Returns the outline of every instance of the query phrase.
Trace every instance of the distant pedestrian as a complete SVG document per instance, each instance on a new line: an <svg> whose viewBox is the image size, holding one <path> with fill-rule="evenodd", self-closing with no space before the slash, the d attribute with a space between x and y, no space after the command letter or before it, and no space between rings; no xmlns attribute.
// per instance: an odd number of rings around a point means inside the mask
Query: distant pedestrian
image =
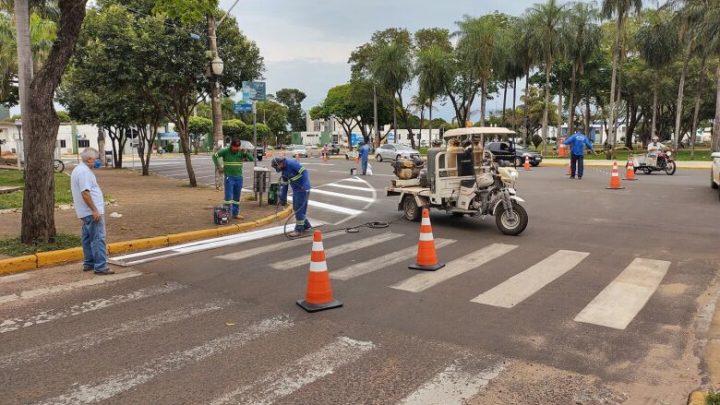
<svg viewBox="0 0 720 405"><path fill-rule="evenodd" d="M574 134L562 143L566 145L570 145L571 153L571 174L570 178L574 179L577 172L577 178L582 180L584 169L584 150L586 146L592 153L595 153L591 142L585 135L576 130Z"/></svg>
<svg viewBox="0 0 720 405"><path fill-rule="evenodd" d="M287 159L284 157L274 157L271 162L271 166L282 176L283 183L280 193L279 201L281 205L287 204L288 185L293 189L293 208L295 215L296 223L294 231L289 234L290 237L297 237L311 229L311 225L306 216L307 208L309 201L309 195L311 187L309 177L309 173L296 159Z"/></svg>
<svg viewBox="0 0 720 405"><path fill-rule="evenodd" d="M213 161L216 169L222 174L224 173L224 195L225 199L224 204L231 212L233 218L241 220L245 218L240 214L240 196L243 185L243 178L242 169L244 160L253 160L253 156L241 148L241 141L238 139L233 139L229 147L222 148L211 157ZM221 167L219 163L219 157L224 161Z"/></svg>
<svg viewBox="0 0 720 405"><path fill-rule="evenodd" d="M86 148L81 154L81 163L74 168L71 175L71 190L76 214L82 224L81 239L84 259L83 264L83 271L93 271L98 275L115 274L108 267L107 260L106 231L104 217L104 196L99 186L95 175L91 169L95 167L95 163L99 158L99 152L93 148Z"/></svg>
<svg viewBox="0 0 720 405"><path fill-rule="evenodd" d="M362 144L359 149L359 155L361 162L361 171L362 175L367 175L368 161L370 150L368 143L364 142Z"/></svg>

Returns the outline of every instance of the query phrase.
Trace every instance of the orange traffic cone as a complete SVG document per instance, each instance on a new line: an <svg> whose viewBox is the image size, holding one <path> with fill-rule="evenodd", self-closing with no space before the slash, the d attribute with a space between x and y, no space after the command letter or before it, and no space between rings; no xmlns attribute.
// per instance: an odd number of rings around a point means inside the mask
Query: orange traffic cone
<svg viewBox="0 0 720 405"><path fill-rule="evenodd" d="M628 163L627 165L625 177L622 179L632 181L636 180L634 166L632 158L628 158Z"/></svg>
<svg viewBox="0 0 720 405"><path fill-rule="evenodd" d="M625 189L621 185L618 169L617 163L615 160L613 163L613 167L611 175L609 187L606 188L608 189Z"/></svg>
<svg viewBox="0 0 720 405"><path fill-rule="evenodd" d="M525 160L523 165L524 171L531 171L530 167L529 158L528 156L525 156Z"/></svg>
<svg viewBox="0 0 720 405"><path fill-rule="evenodd" d="M299 300L295 303L309 312L313 312L340 307L343 305L340 301L334 299L330 283L322 240L322 236L320 230L315 230L313 236L313 241L306 293L304 300Z"/></svg>
<svg viewBox="0 0 720 405"><path fill-rule="evenodd" d="M435 271L445 266L445 264L438 262L429 216L429 210L423 207L422 216L416 261L416 264L408 266L411 269L418 270Z"/></svg>

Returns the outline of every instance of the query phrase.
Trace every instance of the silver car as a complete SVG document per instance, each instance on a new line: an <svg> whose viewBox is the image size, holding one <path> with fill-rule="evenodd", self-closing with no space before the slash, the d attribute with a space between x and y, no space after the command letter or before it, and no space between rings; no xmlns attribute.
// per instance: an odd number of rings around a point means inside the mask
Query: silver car
<svg viewBox="0 0 720 405"><path fill-rule="evenodd" d="M383 161L383 159L394 160L401 157L406 158L413 156L418 156L420 155L418 151L409 147L409 146L401 144L384 144L376 150L376 160L379 162Z"/></svg>
<svg viewBox="0 0 720 405"><path fill-rule="evenodd" d="M306 158L309 156L305 146L299 145L290 145L288 148L288 152L290 156L295 157L301 157Z"/></svg>

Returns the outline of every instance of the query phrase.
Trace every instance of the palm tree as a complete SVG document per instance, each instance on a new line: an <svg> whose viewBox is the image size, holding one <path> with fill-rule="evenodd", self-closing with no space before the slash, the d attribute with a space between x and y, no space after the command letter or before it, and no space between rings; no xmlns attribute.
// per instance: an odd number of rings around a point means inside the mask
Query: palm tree
<svg viewBox="0 0 720 405"><path fill-rule="evenodd" d="M557 0L549 0L545 4L535 4L529 11L529 23L532 28L531 41L542 57L545 73L545 79L543 121L542 127L543 149L545 152L547 146L548 130L548 109L550 102L550 76L555 58L560 55L561 47L561 40L560 29L565 19L566 14L564 5L558 5Z"/></svg>
<svg viewBox="0 0 720 405"><path fill-rule="evenodd" d="M663 11L654 11L647 14L647 19L638 30L635 35L635 40L637 44L641 55L647 64L654 72L654 77L659 77L659 71L674 60L678 45L676 29L672 21L672 16L669 12ZM652 87L653 91L652 117L651 130L651 137L656 136L657 126L657 114L658 94L661 81L655 80Z"/></svg>
<svg viewBox="0 0 720 405"><path fill-rule="evenodd" d="M398 142L397 129L397 116L398 102L404 108L402 100L402 91L407 84L412 80L412 60L409 48L397 43L389 43L381 46L376 50L371 61L370 66L371 73L374 80L385 88L389 93L393 95L393 129L396 143ZM414 148L414 139L411 138L411 143Z"/></svg>
<svg viewBox="0 0 720 405"><path fill-rule="evenodd" d="M449 67L450 57L450 53L444 49L438 46L431 46L431 47L418 53L418 58L417 68L418 74L419 94L425 95L422 97L427 100L429 109L430 131L430 135L432 138L432 118L433 102L444 92L451 80Z"/></svg>
<svg viewBox="0 0 720 405"><path fill-rule="evenodd" d="M616 119L615 113L616 103L616 86L619 63L620 56L624 50L625 25L632 9L638 12L642 7L642 0L603 0L601 10L604 17L611 18L614 14L616 18L616 36L614 45L612 51L612 66L609 113L610 127L610 133L607 141L610 145L610 150L608 153L610 159L614 154ZM618 97L620 92L617 92Z"/></svg>

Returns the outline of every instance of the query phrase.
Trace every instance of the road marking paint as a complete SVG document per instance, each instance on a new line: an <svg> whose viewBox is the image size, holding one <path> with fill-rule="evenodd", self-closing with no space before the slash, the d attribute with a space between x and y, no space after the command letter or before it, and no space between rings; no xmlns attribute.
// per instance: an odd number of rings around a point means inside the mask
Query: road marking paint
<svg viewBox="0 0 720 405"><path fill-rule="evenodd" d="M315 201L311 199L308 203L309 206L345 214L354 215L359 215L364 211L352 209L330 204ZM288 196L288 201L292 201L292 196ZM311 195L313 192L311 190Z"/></svg>
<svg viewBox="0 0 720 405"><path fill-rule="evenodd" d="M332 192L316 188L310 193L315 194L327 195L329 196L343 198L360 201L367 202L372 202L375 200L368 197L358 196L340 193Z"/></svg>
<svg viewBox="0 0 720 405"><path fill-rule="evenodd" d="M389 241L403 236L405 235L389 232L350 242L327 249L325 249L325 255L326 259L342 254L351 252ZM273 263L269 264L272 267L279 270L284 270L308 264L308 255L304 255L298 257Z"/></svg>
<svg viewBox="0 0 720 405"><path fill-rule="evenodd" d="M124 336L143 333L157 329L166 324L178 322L200 315L209 313L219 310L233 302L229 300L219 300L200 305L190 306L166 311L137 320L130 321L119 325L106 328L60 341L56 341L42 346L36 347L0 357L0 368L9 367L46 359L56 356L64 356L77 351L88 349L93 346Z"/></svg>
<svg viewBox="0 0 720 405"><path fill-rule="evenodd" d="M326 166L333 166L336 164L325 163L321 163L305 162L305 161L301 163L304 165L309 165Z"/></svg>
<svg viewBox="0 0 720 405"><path fill-rule="evenodd" d="M589 255L589 253L564 250L560 250L552 255L537 263L526 270L510 278L504 282L472 299L471 302L506 308L511 308L520 303L553 281L565 274L576 266Z"/></svg>
<svg viewBox="0 0 720 405"><path fill-rule="evenodd" d="M344 182L342 181L351 182L358 182L365 183L365 181L359 178L355 177L351 177L347 178L339 180L339 182ZM348 174L348 171L328 171L330 172L339 173Z"/></svg>
<svg viewBox="0 0 720 405"><path fill-rule="evenodd" d="M321 186L323 187L327 186L352 190L361 191L369 191L367 192L377 191L373 188L351 186L338 183L328 183ZM316 190L318 189L313 189Z"/></svg>
<svg viewBox="0 0 720 405"><path fill-rule="evenodd" d="M637 258L586 306L574 319L575 321L603 326L620 330L624 330L644 306L656 290L666 274L671 263L667 261Z"/></svg>
<svg viewBox="0 0 720 405"><path fill-rule="evenodd" d="M5 276L0 277L0 284L9 283L23 280L27 279L31 277L31 273L20 273L22 274L17 274Z"/></svg>
<svg viewBox="0 0 720 405"><path fill-rule="evenodd" d="M417 247L413 246L369 260L357 263L346 267L339 270L330 272L330 278L340 280L347 280L373 272L410 259L416 256L417 251ZM435 247L438 249L453 244L456 240L439 238L435 240Z"/></svg>
<svg viewBox="0 0 720 405"><path fill-rule="evenodd" d="M140 365L111 376L100 382L93 384L75 386L66 393L51 399L39 402L39 404L55 404L60 405L67 404L90 403L106 400L140 385L152 380L162 374L179 370L193 363L199 362L227 350L241 347L253 340L260 338L269 334L287 329L293 326L293 322L286 316L278 316L252 324L245 330L217 338L195 347L182 351L178 351L152 360Z"/></svg>
<svg viewBox="0 0 720 405"><path fill-rule="evenodd" d="M126 294L121 294L110 297L91 300L64 310L56 311L53 309L41 312L26 319L20 318L7 319L0 322L0 333L5 333L41 324L106 308L119 304L130 302L172 292L186 287L174 282L159 286L148 287Z"/></svg>
<svg viewBox="0 0 720 405"><path fill-rule="evenodd" d="M240 260L260 254L270 252L276 252L280 250L296 246L308 244L307 238L301 238L268 245L261 246L249 249L244 249L231 253L218 256L215 257L216 259L232 261ZM332 233L323 234L323 241L344 234L344 232L330 232Z"/></svg>
<svg viewBox="0 0 720 405"><path fill-rule="evenodd" d="M312 353L308 354L279 370L271 373L263 378L248 385L243 386L212 401L210 405L218 405L231 403L236 404L248 404L259 405L270 404L297 391L305 386L334 373L336 369L359 359L366 353L375 348L374 343L367 341L359 341L346 337L339 337L333 342Z"/></svg>
<svg viewBox="0 0 720 405"><path fill-rule="evenodd" d="M454 260L450 262L441 270L429 272L423 272L391 286L391 288L410 292L421 292L451 278L455 277L480 266L513 250L519 246L516 245L494 243L479 250Z"/></svg>
<svg viewBox="0 0 720 405"><path fill-rule="evenodd" d="M415 391L403 399L399 404L404 405L452 405L456 404L460 405L465 404L483 388L486 386L504 370L503 364L499 363L478 373L472 373L467 371L463 371L457 363L453 363Z"/></svg>
<svg viewBox="0 0 720 405"><path fill-rule="evenodd" d="M26 300L57 293L105 283L140 276L144 273L137 271L128 272L104 276L97 276L92 278L64 284L38 288L31 290L23 291L19 293L2 296L0 296L0 304L21 300Z"/></svg>

